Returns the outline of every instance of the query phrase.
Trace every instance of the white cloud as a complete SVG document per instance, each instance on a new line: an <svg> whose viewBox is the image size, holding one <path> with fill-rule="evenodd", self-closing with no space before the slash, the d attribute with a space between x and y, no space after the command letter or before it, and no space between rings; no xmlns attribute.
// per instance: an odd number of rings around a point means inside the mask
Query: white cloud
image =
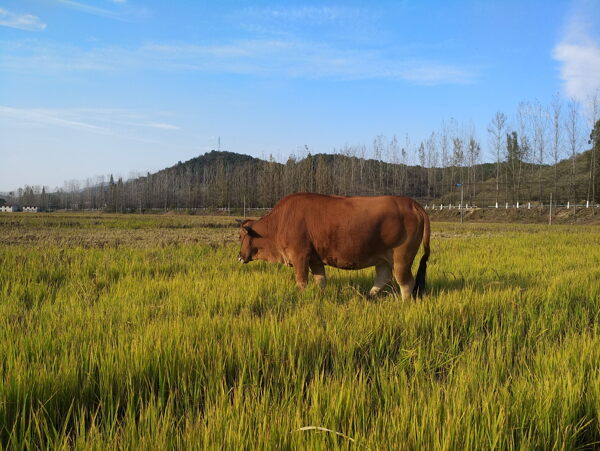
<svg viewBox="0 0 600 451"><path fill-rule="evenodd" d="M478 77L475 68L424 59L411 59L395 55L394 49L368 48L347 49L337 46L299 40L255 39L220 44L154 43L135 48L112 47L85 49L74 46L61 46L45 44L37 41L23 41L19 43L0 43L4 57L0 62L0 69L25 73L88 71L133 71L137 70L190 71L243 74L257 76L349 80L382 79L400 80L423 85L471 83Z"/></svg>
<svg viewBox="0 0 600 451"><path fill-rule="evenodd" d="M600 88L600 46L595 43L590 43L586 44L560 44L555 47L554 54L555 58L562 62L561 72L561 76L565 83L565 88L568 95L578 99L583 100Z"/></svg>
<svg viewBox="0 0 600 451"><path fill-rule="evenodd" d="M379 49L343 49L333 46L297 40L274 40L248 40L222 45L146 45L140 50L156 62L154 67L249 74L256 75L313 78L329 78L347 80L374 79L396 79L424 85L451 83L468 83L474 81L476 74L472 68L463 68L455 65L432 61L394 57Z"/></svg>
<svg viewBox="0 0 600 451"><path fill-rule="evenodd" d="M13 13L4 9L0 8L0 25L29 31L41 31L46 28L46 24L44 23L36 16L28 14L19 14Z"/></svg>
<svg viewBox="0 0 600 451"><path fill-rule="evenodd" d="M103 131L101 127L76 120L68 119L63 117L55 111L38 109L23 109L4 106L0 106L0 115L16 120L26 122L46 125L57 126L80 129L91 131Z"/></svg>
<svg viewBox="0 0 600 451"><path fill-rule="evenodd" d="M257 11L260 15L270 17L277 20L300 21L315 23L333 22L341 20L354 19L358 18L366 13L356 8L352 8L334 5L332 6L307 6L291 8L277 9L266 9Z"/></svg>
<svg viewBox="0 0 600 451"><path fill-rule="evenodd" d="M553 48L553 57L561 63L560 73L564 84L564 88L568 96L584 101L600 88L600 40L598 36L598 27L600 16L600 3L584 2L579 2L571 13L565 25L560 42Z"/></svg>
<svg viewBox="0 0 600 451"><path fill-rule="evenodd" d="M61 127L107 135L126 137L139 140L135 134L146 128L171 131L180 130L179 126L154 120L161 114L152 114L134 111L118 109L87 108L53 109L18 108L0 105L0 116L12 120L45 126ZM132 133L134 135L126 136L122 133Z"/></svg>
<svg viewBox="0 0 600 451"><path fill-rule="evenodd" d="M93 6L83 3L71 0L55 0L58 2L66 6L76 10L95 15L115 19L120 19L119 15L113 11L106 9Z"/></svg>
<svg viewBox="0 0 600 451"><path fill-rule="evenodd" d="M83 2L72 0L54 0L58 3L69 8L85 13L120 21L128 21L136 17L144 17L149 15L149 11L145 8L135 8L128 5L126 0L109 0L113 7L112 9L104 8L93 6Z"/></svg>
<svg viewBox="0 0 600 451"><path fill-rule="evenodd" d="M472 70L451 65L447 65L434 62L420 61L416 61L408 64L398 69L398 76L406 80L411 81L417 84L426 85L449 84L461 84L474 82L476 78L476 73Z"/></svg>
<svg viewBox="0 0 600 451"><path fill-rule="evenodd" d="M150 122L150 123L141 124L137 124L140 126L153 128L169 130L180 130L181 128L177 126L171 124L165 123Z"/></svg>

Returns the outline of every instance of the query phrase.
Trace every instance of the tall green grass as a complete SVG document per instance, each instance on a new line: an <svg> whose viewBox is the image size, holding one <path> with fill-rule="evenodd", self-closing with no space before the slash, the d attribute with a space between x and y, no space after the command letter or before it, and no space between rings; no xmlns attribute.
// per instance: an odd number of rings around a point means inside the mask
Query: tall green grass
<svg viewBox="0 0 600 451"><path fill-rule="evenodd" d="M65 228L29 220L21 229L33 238L0 247L0 446L7 448L109 448L346 449L351 447L417 449L571 449L600 447L600 228L592 227L434 224L428 296L418 301L401 301L394 286L372 302L362 296L372 284L373 271L347 272L328 269L329 285L323 293L312 285L303 293L297 293L290 268L262 263L238 265L234 229L210 228L211 221L193 219L166 243L160 239L173 218L123 219L110 233L128 232L128 240L106 241L107 228L86 224L97 219L81 216L81 237L88 233L85 248L72 241L56 243L46 237L47 229ZM191 243L189 235L202 232L209 238ZM340 433L300 429L313 425ZM15 230L4 218L0 230Z"/></svg>

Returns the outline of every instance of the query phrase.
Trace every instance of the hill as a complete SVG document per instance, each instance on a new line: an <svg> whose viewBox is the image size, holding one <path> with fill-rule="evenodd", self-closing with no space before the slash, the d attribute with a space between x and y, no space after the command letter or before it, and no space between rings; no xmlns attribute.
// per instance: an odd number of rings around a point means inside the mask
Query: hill
<svg viewBox="0 0 600 451"><path fill-rule="evenodd" d="M292 157L283 163L231 152L215 150L153 173L127 181L110 177L110 182L70 192L63 191L47 194L41 190L38 195L30 186L22 190L28 201L49 208L86 209L101 209L121 212L160 209L164 211L172 209L269 208L284 195L295 192L316 192L343 195L403 195L415 198L424 204L459 204L462 195L464 204L484 206L524 203L548 203L552 193L554 203L563 204L576 202L581 204L587 199L591 151L584 152L572 160L564 160L555 165L538 165L524 162L502 163L498 166L494 163L483 163L470 166L458 165L443 167L410 166L397 161L386 161L364 158L348 153L308 155L300 159Z"/></svg>
<svg viewBox="0 0 600 451"><path fill-rule="evenodd" d="M163 187L161 200L145 197L142 202L155 208L185 207L238 207L245 203L246 207L270 207L279 199L288 193L305 191L344 195L406 195L427 203L459 204L462 185L464 203L481 206L519 202L548 203L551 192L555 203L582 202L586 199L588 186L590 150L578 155L575 160L566 159L555 165L542 165L520 162L514 170L505 162L498 167L495 163L482 163L471 167L453 166L442 168L428 168L341 154L310 154L301 159L289 158L285 164L230 152L213 151L206 154L127 183L136 191L143 191L144 186Z"/></svg>

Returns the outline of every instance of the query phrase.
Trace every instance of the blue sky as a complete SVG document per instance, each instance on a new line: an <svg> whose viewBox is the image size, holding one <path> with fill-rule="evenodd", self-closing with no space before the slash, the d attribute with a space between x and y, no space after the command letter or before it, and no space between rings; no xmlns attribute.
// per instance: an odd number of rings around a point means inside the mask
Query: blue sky
<svg viewBox="0 0 600 451"><path fill-rule="evenodd" d="M502 1L278 2L99 0L22 0L0 2L0 192L28 184L59 186L65 181L112 173L127 176L132 172L154 171L214 149L220 136L222 149L281 160L291 154L302 155L307 145L311 152L330 152L345 145L370 145L375 135L398 136L402 143L407 133L413 145L439 128L442 121L452 118L474 127L484 147L484 159L488 159L486 126L498 109L511 116L520 101L537 99L548 104L554 93L582 100L600 85L600 1Z"/></svg>

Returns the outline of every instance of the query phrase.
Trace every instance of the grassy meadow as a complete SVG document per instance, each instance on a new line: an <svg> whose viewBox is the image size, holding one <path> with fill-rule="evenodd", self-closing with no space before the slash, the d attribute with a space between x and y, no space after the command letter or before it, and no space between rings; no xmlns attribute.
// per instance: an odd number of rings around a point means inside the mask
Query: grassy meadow
<svg viewBox="0 0 600 451"><path fill-rule="evenodd" d="M0 448L261 449L585 449L600 447L600 226L433 223L432 252L428 274L429 294L419 301L401 301L394 286L373 301L363 298L373 282L374 269L352 272L328 269L328 287L323 293L311 284L304 293L297 293L291 268L258 262L242 265L237 262L237 231L233 218L177 215L39 214L0 214Z"/></svg>

